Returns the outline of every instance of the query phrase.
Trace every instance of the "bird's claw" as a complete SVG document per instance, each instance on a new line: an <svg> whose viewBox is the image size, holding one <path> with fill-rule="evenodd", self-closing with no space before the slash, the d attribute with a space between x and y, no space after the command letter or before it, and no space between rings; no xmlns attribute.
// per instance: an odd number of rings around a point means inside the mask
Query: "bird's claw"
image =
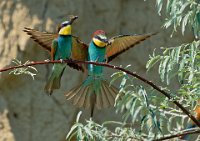
<svg viewBox="0 0 200 141"><path fill-rule="evenodd" d="M63 63L64 63L63 59L60 59L60 62Z"/></svg>
<svg viewBox="0 0 200 141"><path fill-rule="evenodd" d="M43 61L47 62L50 62L52 60L49 59L47 59Z"/></svg>
<svg viewBox="0 0 200 141"><path fill-rule="evenodd" d="M99 57L97 57L97 59L93 62L98 62L99 61Z"/></svg>
<svg viewBox="0 0 200 141"><path fill-rule="evenodd" d="M106 65L108 62L108 57L106 55L105 60Z"/></svg>

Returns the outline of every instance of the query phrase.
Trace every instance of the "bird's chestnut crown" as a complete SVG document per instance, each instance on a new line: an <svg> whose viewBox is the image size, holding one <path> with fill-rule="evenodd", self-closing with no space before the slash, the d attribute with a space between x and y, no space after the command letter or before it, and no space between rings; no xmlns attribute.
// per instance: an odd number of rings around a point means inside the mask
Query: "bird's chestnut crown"
<svg viewBox="0 0 200 141"><path fill-rule="evenodd" d="M107 45L108 41L108 40L105 34L106 34L105 31L101 30L98 30L94 32L93 37L93 41L95 44L96 45L99 47L105 47Z"/></svg>
<svg viewBox="0 0 200 141"><path fill-rule="evenodd" d="M106 34L105 31L101 30L96 30L93 35L94 38L96 35L101 35L99 34L105 35Z"/></svg>

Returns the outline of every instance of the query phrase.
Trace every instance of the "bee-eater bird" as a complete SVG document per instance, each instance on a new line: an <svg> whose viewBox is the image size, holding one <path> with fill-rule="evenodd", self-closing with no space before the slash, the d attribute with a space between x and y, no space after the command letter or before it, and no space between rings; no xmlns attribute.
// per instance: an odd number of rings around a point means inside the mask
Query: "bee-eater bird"
<svg viewBox="0 0 200 141"><path fill-rule="evenodd" d="M28 28L25 28L24 31L28 33L31 37L43 47L49 51L51 55L51 59L54 60L60 60L73 58L71 59L77 59L81 60L81 58L76 55L82 50L87 50L87 46L83 43L76 37L71 35L72 26L71 26L74 21L78 18L77 16L73 16L70 21L66 21L62 23L60 29L59 27L58 32L57 34L53 34L42 32L40 32L36 30ZM47 82L45 87L45 91L51 95L54 89L59 89L60 87L60 83L62 75L66 66L66 64L54 64L52 70L51 74ZM71 63L68 63L69 66L79 70L83 70L83 67L79 65ZM85 58L84 54L80 54L84 57ZM76 49L80 47L82 49Z"/></svg>
<svg viewBox="0 0 200 141"><path fill-rule="evenodd" d="M113 60L113 59L127 50L131 48L150 37L157 33L150 34L138 35L119 35L112 38L108 40L105 35L105 31L99 30L95 32L91 42L89 46L82 42L76 37L72 36L75 40L72 43L72 55L71 59L75 60L86 61L106 62L108 63ZM104 80L103 76L103 67L99 66L92 65L88 65L87 70L88 68L88 75L87 79L83 83L83 84L76 87L71 90L66 94L66 98L72 101L74 105L79 106L77 107L91 108L91 116L92 116L94 108L101 109L106 107L110 107L114 105L116 94L118 93L118 89L113 86L109 87L108 83ZM53 34L39 31L32 29L26 29L28 34L38 43L43 47L48 49L51 48L51 44L48 43L51 42L56 38L57 34ZM73 64L72 68L82 69L84 71L83 66Z"/></svg>
<svg viewBox="0 0 200 141"><path fill-rule="evenodd" d="M105 81L104 77L103 76L103 67L101 66L97 66L89 63L88 68L88 76L84 82L80 85L72 89L65 95L67 99L68 100L72 100L74 105L77 105L78 107L91 108L91 117L93 116L94 106L98 109L106 108L109 107L114 106L115 98L118 92L118 89L113 86L109 86L109 83ZM155 34L139 35L133 35L135 36L127 35L123 35L111 38L112 39L108 40L103 30L96 30L98 31L94 32L92 40L89 45L88 52L88 61L97 62L103 62L110 61L123 52L127 50L132 47L139 42L148 38Z"/></svg>

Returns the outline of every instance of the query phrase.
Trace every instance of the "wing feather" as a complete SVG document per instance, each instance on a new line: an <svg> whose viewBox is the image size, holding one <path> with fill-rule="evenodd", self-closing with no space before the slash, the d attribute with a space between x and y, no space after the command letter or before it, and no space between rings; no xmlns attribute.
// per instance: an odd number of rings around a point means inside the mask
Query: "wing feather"
<svg viewBox="0 0 200 141"><path fill-rule="evenodd" d="M42 47L50 52L51 52L51 49L52 41L58 37L58 34L43 32L41 32L37 30L25 27L23 31L27 33L27 34L31 36L32 39L36 42Z"/></svg>
<svg viewBox="0 0 200 141"><path fill-rule="evenodd" d="M58 36L58 34L57 33L53 33L41 32L37 30L25 27L23 31L30 35L32 39L40 45L40 46L49 51L49 52L52 56L52 43ZM76 60L84 61L87 60L88 50L88 45L82 42L78 37L74 36L72 36L72 54L71 59ZM80 64L70 63L68 63L69 66L75 69L79 70L84 71L84 66Z"/></svg>
<svg viewBox="0 0 200 141"><path fill-rule="evenodd" d="M108 44L106 51L106 55L108 59L108 62L112 61L113 59L122 53L138 44L143 41L152 36L158 34L156 33L149 33L151 34L137 35L121 35L114 37L109 40L110 44L109 46Z"/></svg>
<svg viewBox="0 0 200 141"><path fill-rule="evenodd" d="M87 60L88 52L88 45L82 42L78 37L74 36L72 36L72 54L71 59L76 60L82 61L86 61ZM77 64L71 63L73 64L67 64L71 67L79 70L84 71L84 67L85 68L83 65L85 64Z"/></svg>

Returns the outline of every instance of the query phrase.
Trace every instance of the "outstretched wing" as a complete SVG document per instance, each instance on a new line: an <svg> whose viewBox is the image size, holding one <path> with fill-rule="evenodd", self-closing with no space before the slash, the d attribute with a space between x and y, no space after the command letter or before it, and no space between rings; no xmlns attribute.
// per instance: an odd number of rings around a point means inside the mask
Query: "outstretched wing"
<svg viewBox="0 0 200 141"><path fill-rule="evenodd" d="M41 46L47 50L48 50L51 55L53 55L52 46L55 40L58 36L58 34L44 32L40 32L40 31L34 29L28 28L25 27L23 31L27 33L27 34L31 36L31 38ZM72 55L71 59L85 61L87 59L87 55L88 45L82 42L78 37L74 36L72 36ZM84 69L83 65L72 63L68 63L69 66L75 69L79 70L84 71Z"/></svg>
<svg viewBox="0 0 200 141"><path fill-rule="evenodd" d="M109 40L110 44L107 46L106 53L108 60L108 62L112 61L113 59L122 53L138 44L141 42L154 35L158 33L151 33L153 34L137 35L121 35L114 37Z"/></svg>
<svg viewBox="0 0 200 141"><path fill-rule="evenodd" d="M41 32L37 30L25 27L23 31L27 33L27 34L31 36L32 39L36 42L42 47L50 52L51 52L51 48L52 42L54 39L58 37L58 34L43 32Z"/></svg>
<svg viewBox="0 0 200 141"><path fill-rule="evenodd" d="M88 52L88 45L82 42L78 37L74 36L72 36L72 52L71 59L76 60L82 61L86 61L87 60ZM83 64L80 64L68 63L69 66L75 69L79 70L84 71L85 68Z"/></svg>

